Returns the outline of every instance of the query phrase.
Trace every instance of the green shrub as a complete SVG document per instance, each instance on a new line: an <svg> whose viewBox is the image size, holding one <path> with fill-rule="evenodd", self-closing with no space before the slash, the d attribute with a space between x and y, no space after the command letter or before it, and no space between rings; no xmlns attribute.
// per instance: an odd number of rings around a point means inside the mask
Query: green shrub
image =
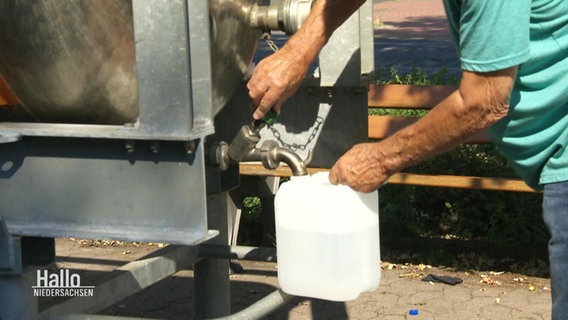
<svg viewBox="0 0 568 320"><path fill-rule="evenodd" d="M260 197L247 197L243 200L242 207L241 218L238 236L237 243L241 245L247 245L258 246L262 242L263 232L263 226Z"/></svg>

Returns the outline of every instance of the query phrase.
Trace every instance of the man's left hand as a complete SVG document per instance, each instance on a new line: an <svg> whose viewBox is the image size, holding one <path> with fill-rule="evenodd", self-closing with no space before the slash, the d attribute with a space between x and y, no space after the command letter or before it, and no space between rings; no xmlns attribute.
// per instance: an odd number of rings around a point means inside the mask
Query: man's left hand
<svg viewBox="0 0 568 320"><path fill-rule="evenodd" d="M377 189L385 183L388 178L388 176L380 162L377 150L378 143L362 143L354 146L337 161L331 169L329 179L332 184L340 184L347 185L357 191L364 192L371 192Z"/></svg>

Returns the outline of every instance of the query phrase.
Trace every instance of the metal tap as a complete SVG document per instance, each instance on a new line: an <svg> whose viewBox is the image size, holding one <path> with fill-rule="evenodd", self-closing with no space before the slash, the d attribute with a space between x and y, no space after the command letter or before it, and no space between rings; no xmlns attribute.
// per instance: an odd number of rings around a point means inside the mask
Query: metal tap
<svg viewBox="0 0 568 320"><path fill-rule="evenodd" d="M255 120L249 125L244 125L239 131L230 144L220 143L213 154L214 155L213 162L219 165L222 170L226 170L231 162L261 161L265 168L273 170L277 168L282 161L290 167L294 176L308 175L305 162L294 152L286 148L280 147L276 141L270 140L265 141L259 149L256 146L260 140L260 131L267 123L263 120Z"/></svg>

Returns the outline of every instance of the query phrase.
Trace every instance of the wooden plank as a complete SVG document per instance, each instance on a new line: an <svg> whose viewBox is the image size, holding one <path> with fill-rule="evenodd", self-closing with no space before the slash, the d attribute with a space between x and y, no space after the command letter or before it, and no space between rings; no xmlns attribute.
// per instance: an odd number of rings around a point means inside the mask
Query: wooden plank
<svg viewBox="0 0 568 320"><path fill-rule="evenodd" d="M374 139L383 139L390 136L399 130L417 121L420 117L409 117L387 116L378 116L372 115L368 117L368 137ZM492 143L486 132L484 131L473 136L466 140L466 142L471 144L476 143Z"/></svg>
<svg viewBox="0 0 568 320"><path fill-rule="evenodd" d="M528 192L536 192L526 185L522 180L516 179L511 179L484 177L466 176L438 175L427 175L407 173L398 173L389 178L388 183L395 184L425 186L484 190L503 191ZM291 170L286 166L281 166L273 171L265 168L259 163L240 163L240 175L267 176L287 177L291 176ZM326 168L308 168L308 173L311 174L318 172L330 171Z"/></svg>
<svg viewBox="0 0 568 320"><path fill-rule="evenodd" d="M388 183L395 184L404 184L422 186L428 186L456 188L501 191L532 192L536 192L523 181L519 179L512 179L485 177L465 176L439 175L426 175L406 173L399 173L392 176L388 181Z"/></svg>
<svg viewBox="0 0 568 320"><path fill-rule="evenodd" d="M273 170L267 169L259 162L249 162L245 163L239 163L240 171L240 175L259 176L267 176L284 177L288 177L292 175L292 172L288 166L283 165ZM326 172L330 170L326 168L307 168L309 175L319 172Z"/></svg>
<svg viewBox="0 0 568 320"><path fill-rule="evenodd" d="M420 117L409 117L387 116L368 116L368 137L374 139L383 139L388 137L392 135L396 132L405 127L417 121Z"/></svg>
<svg viewBox="0 0 568 320"><path fill-rule="evenodd" d="M389 85L370 85L368 95L368 104L369 108L397 108L420 109L430 109L448 96L458 88L458 86L449 86L435 85L429 86L401 85L391 84Z"/></svg>

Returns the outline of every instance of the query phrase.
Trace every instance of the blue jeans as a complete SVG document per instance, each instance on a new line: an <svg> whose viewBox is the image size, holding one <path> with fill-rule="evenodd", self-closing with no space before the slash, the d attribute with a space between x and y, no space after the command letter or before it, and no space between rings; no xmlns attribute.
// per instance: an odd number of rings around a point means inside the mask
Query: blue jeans
<svg viewBox="0 0 568 320"><path fill-rule="evenodd" d="M545 223L551 235L548 247L550 264L552 297L552 320L568 319L568 181L558 183L548 184L544 186L543 214Z"/></svg>

